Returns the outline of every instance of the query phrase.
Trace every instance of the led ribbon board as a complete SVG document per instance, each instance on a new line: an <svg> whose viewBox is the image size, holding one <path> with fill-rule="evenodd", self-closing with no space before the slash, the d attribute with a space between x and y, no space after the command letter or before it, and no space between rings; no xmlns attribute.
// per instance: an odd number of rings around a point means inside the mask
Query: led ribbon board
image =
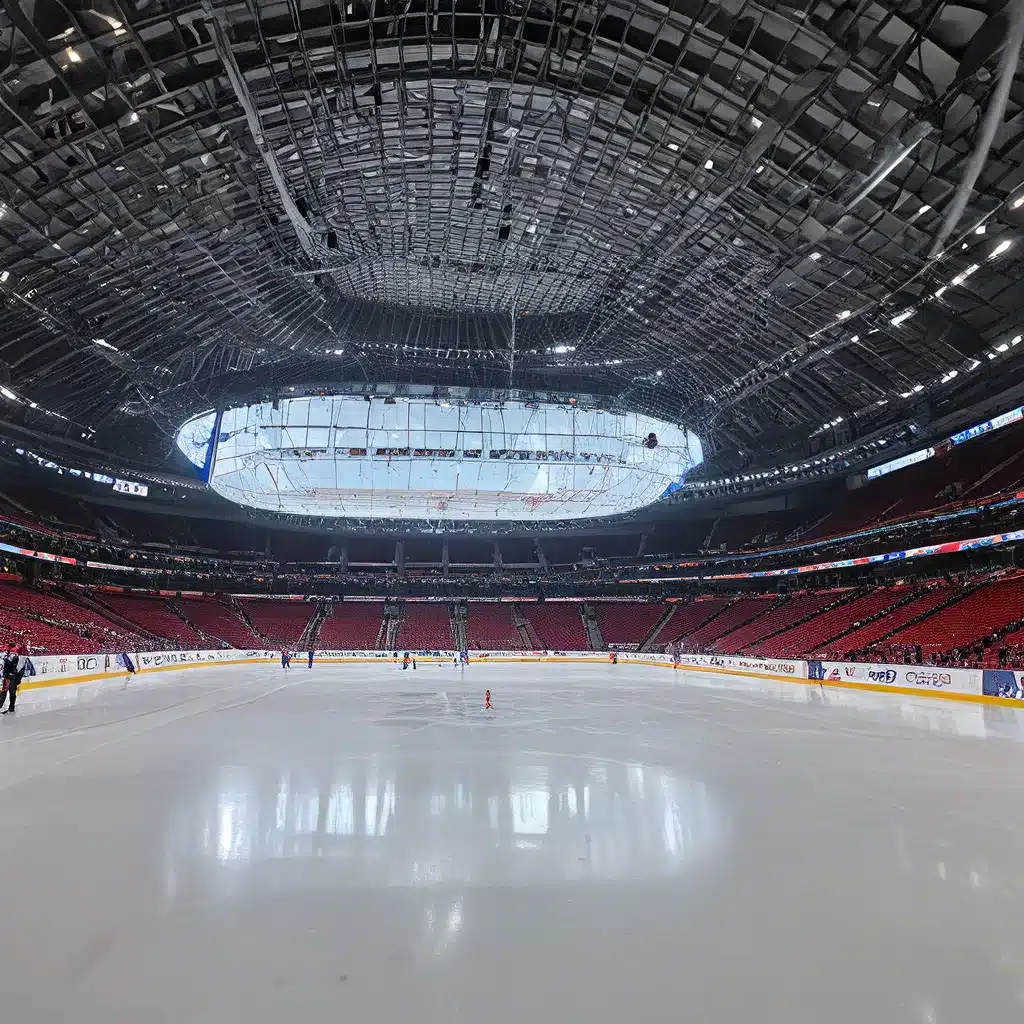
<svg viewBox="0 0 1024 1024"><path fill-rule="evenodd" d="M643 507L678 487L703 456L700 440L686 429L647 416L582 409L570 404L507 402L443 402L427 398L389 399L334 396L286 399L224 410L214 439L209 484L217 492L239 504L277 512L343 517L448 521L556 520L613 515ZM198 464L196 439L206 433L209 413L179 430L179 447Z"/></svg>

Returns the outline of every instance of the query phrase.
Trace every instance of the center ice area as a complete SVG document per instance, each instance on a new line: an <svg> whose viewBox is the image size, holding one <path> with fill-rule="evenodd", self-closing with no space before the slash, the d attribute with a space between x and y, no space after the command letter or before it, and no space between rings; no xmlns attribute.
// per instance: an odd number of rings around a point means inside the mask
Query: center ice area
<svg viewBox="0 0 1024 1024"><path fill-rule="evenodd" d="M0 933L4 1013L10 1020L101 1022L348 1020L455 1022L590 1021L811 1022L1019 1020L1024 1012L1024 833L1020 824L1024 771L1021 711L623 664L422 664L415 672L390 663L304 666L286 672L273 665L201 668L107 682L76 703L48 710L30 704L0 722L0 862L6 871Z"/></svg>

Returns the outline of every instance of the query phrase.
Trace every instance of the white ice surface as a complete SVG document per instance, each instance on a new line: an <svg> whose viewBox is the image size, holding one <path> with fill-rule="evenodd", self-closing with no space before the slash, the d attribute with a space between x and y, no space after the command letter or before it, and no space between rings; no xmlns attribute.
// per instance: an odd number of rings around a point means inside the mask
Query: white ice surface
<svg viewBox="0 0 1024 1024"><path fill-rule="evenodd" d="M489 665L458 671L447 665L404 672L394 665L225 668L153 676L61 710L31 709L0 720L0 1013L11 1022L431 1022L613 1022L938 1024L1024 1020L1024 757L1020 711L618 665ZM489 686L495 708L482 707Z"/></svg>

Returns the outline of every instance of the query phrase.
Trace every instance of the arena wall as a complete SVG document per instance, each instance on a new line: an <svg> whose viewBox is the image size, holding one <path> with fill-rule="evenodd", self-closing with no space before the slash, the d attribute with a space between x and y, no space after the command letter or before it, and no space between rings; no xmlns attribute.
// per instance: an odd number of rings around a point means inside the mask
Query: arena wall
<svg viewBox="0 0 1024 1024"><path fill-rule="evenodd" d="M1020 705L1024 700L1024 677L1016 689L992 686L990 673L982 670L917 666L749 658L712 655L682 655L677 666L668 655L618 651L617 662L672 670L675 674L708 673L767 679L795 684L866 690L962 701ZM20 705L53 706L82 699L108 688L112 680L122 687L129 678L138 681L158 673L215 667L262 665L275 668L281 659L279 650L218 650L196 651L162 651L99 655L33 656L34 674L25 678L18 696ZM493 651L472 651L470 659L473 664L528 662L609 664L610 652L580 651ZM315 662L339 664L401 661L394 652L374 650L317 650ZM451 651L414 652L419 662L450 662L456 655ZM298 651L292 661L297 670L305 664L305 655ZM124 664L127 656L136 669L133 677Z"/></svg>

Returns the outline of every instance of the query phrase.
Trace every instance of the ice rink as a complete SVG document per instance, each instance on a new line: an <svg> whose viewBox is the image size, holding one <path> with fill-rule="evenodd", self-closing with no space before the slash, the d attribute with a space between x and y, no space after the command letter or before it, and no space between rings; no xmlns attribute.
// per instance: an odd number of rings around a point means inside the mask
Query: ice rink
<svg viewBox="0 0 1024 1024"><path fill-rule="evenodd" d="M618 665L495 664L402 671L394 665L302 666L287 673L269 666L176 672L106 686L95 699L50 711L26 705L0 721L0 949L2 1014L7 1021L156 1024L359 1021L495 1024L534 1022L762 1024L1003 1022L1024 1020L1024 751L1020 711Z"/></svg>

